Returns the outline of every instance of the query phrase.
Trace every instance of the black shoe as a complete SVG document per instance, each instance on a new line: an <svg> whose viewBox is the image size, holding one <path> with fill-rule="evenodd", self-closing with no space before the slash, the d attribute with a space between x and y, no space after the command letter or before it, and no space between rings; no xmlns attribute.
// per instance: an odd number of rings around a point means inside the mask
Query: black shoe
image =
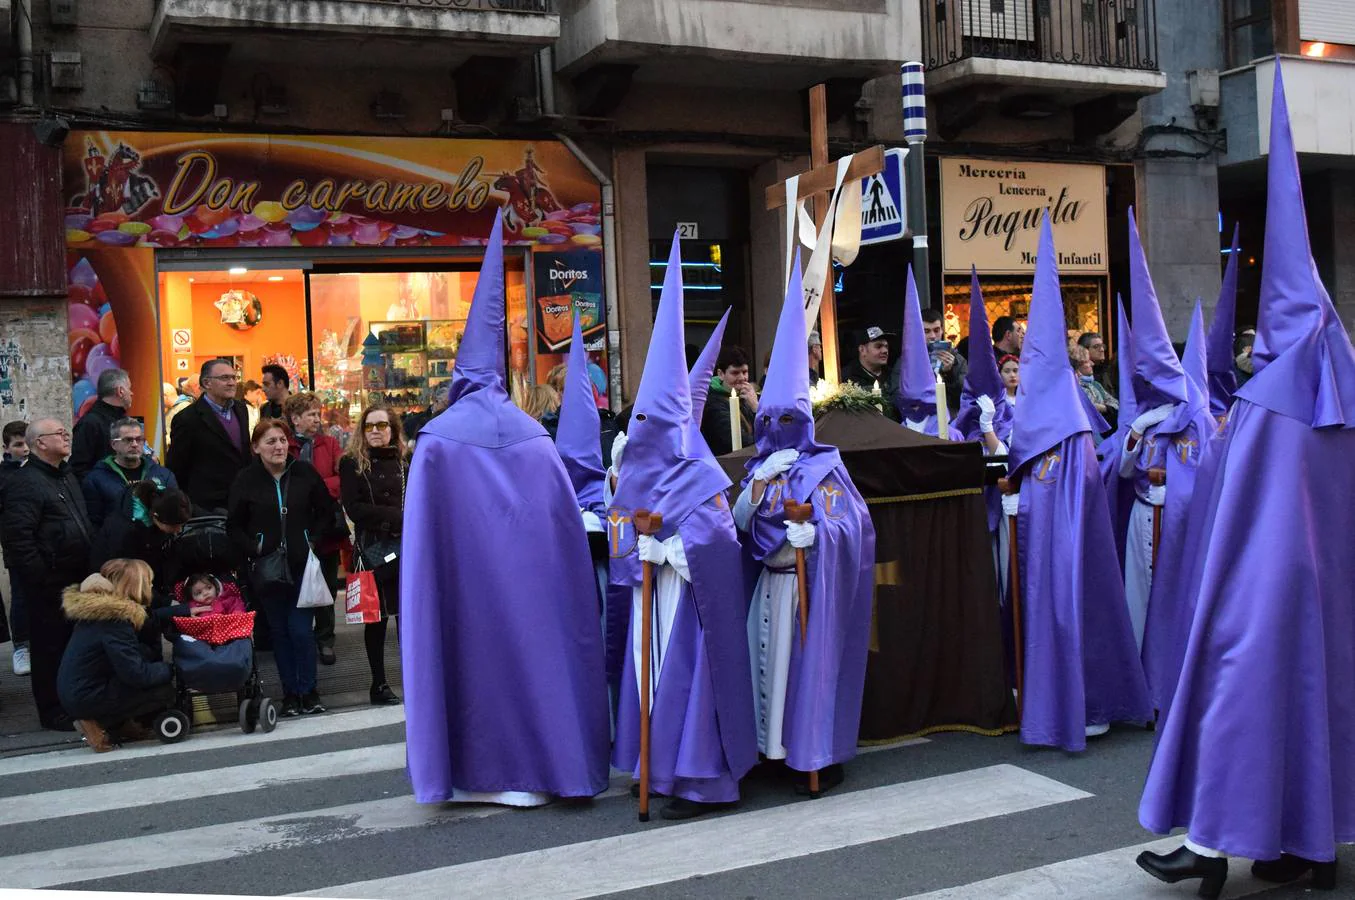
<svg viewBox="0 0 1355 900"><path fill-rule="evenodd" d="M736 803L705 803L693 801L682 798L672 798L659 813L662 818L668 820L685 820L695 818L705 814L731 809L737 805Z"/></svg>
<svg viewBox="0 0 1355 900"><path fill-rule="evenodd" d="M327 666L333 666L336 662L336 656L332 646L318 646L318 658L320 663Z"/></svg>
<svg viewBox="0 0 1355 900"><path fill-rule="evenodd" d="M633 782L630 787L630 793L633 798L638 798L640 795L640 786L638 782ZM663 797L667 797L667 795L659 793L651 787L650 794L650 798Z"/></svg>
<svg viewBox="0 0 1355 900"><path fill-rule="evenodd" d="M395 694L388 684L384 684L371 688L369 693L371 704L376 706L387 705L398 705L402 702L398 695Z"/></svg>
<svg viewBox="0 0 1355 900"><path fill-rule="evenodd" d="M67 732L72 732L76 730L75 720L63 712L45 719L41 720L42 727L47 730Z"/></svg>
<svg viewBox="0 0 1355 900"><path fill-rule="evenodd" d="M327 711L326 707L321 703L318 693L314 691L304 694L300 702L300 711L307 715L323 713Z"/></svg>
<svg viewBox="0 0 1355 900"><path fill-rule="evenodd" d="M299 716L302 711L300 698L294 695L286 695L283 700L280 716L290 718Z"/></svg>
<svg viewBox="0 0 1355 900"><path fill-rule="evenodd" d="M1311 870L1311 882L1313 889L1334 890L1336 882L1336 862L1316 862L1289 854L1283 854L1276 860L1254 862L1251 869L1253 876L1260 880L1273 883L1286 883L1294 881Z"/></svg>
<svg viewBox="0 0 1355 900"><path fill-rule="evenodd" d="M833 764L819 770L819 796L841 785L845 777L842 764ZM808 777L806 773L796 773L797 780L795 792L798 796L810 796Z"/></svg>
<svg viewBox="0 0 1355 900"><path fill-rule="evenodd" d="M1227 876L1228 862L1226 858L1212 858L1200 856L1183 846L1169 854L1158 854L1145 851L1138 856L1136 862L1147 873L1164 882L1173 883L1196 878L1202 879L1197 895L1206 900L1217 900L1221 893Z"/></svg>

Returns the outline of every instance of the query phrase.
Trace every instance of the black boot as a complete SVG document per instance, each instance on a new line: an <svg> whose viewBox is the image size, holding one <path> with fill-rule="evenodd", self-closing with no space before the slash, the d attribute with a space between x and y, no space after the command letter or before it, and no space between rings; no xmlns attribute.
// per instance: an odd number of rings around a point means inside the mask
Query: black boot
<svg viewBox="0 0 1355 900"><path fill-rule="evenodd" d="M694 818L706 814L730 809L737 805L736 803L705 803L693 801L678 797L670 800L660 812L660 816L667 820L684 820Z"/></svg>
<svg viewBox="0 0 1355 900"><path fill-rule="evenodd" d="M393 691L388 684L384 683L372 687L369 692L370 700L371 704L376 706L385 705L399 705L402 701Z"/></svg>
<svg viewBox="0 0 1355 900"><path fill-rule="evenodd" d="M1283 854L1278 860L1260 861L1253 862L1251 872L1259 880L1274 883L1285 883L1294 881L1311 870L1311 884L1314 889L1334 890L1336 883L1336 862L1316 862L1289 854Z"/></svg>
<svg viewBox="0 0 1355 900"><path fill-rule="evenodd" d="M1197 895L1206 900L1217 900L1221 893L1227 876L1228 863L1226 858L1203 857L1183 846L1169 854L1158 854L1145 851L1138 856L1136 862L1142 869L1163 882L1173 883L1196 878L1202 879Z"/></svg>

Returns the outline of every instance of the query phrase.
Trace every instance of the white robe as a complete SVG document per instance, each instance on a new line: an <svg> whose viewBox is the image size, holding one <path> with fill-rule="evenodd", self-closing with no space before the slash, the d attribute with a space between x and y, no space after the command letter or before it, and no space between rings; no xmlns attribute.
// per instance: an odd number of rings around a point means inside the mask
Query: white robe
<svg viewBox="0 0 1355 900"><path fill-rule="evenodd" d="M663 542L667 561L653 570L653 612L650 655L651 669L649 700L652 709L678 606L683 597L686 583L690 582L690 574L681 538L676 535ZM643 635L641 626L643 610L642 588L638 586L632 589L631 648L638 694L640 687Z"/></svg>
<svg viewBox="0 0 1355 900"><path fill-rule="evenodd" d="M1153 574L1153 509L1165 503L1165 486L1150 486L1146 496L1136 496L1129 518L1126 539L1125 562L1125 587L1126 601L1138 649L1142 649ZM1135 463L1144 442L1141 438L1132 449L1122 448L1120 475L1126 478L1135 478Z"/></svg>
<svg viewBox="0 0 1355 900"><path fill-rule="evenodd" d="M782 741L784 717L793 641L798 640L798 578L793 569L796 557L794 548L785 542L767 559L755 587L747 622L759 751L768 759L785 759L788 752ZM736 524L742 531L747 531L755 511L750 494L751 483L740 496L733 511ZM789 567L792 571L772 571Z"/></svg>

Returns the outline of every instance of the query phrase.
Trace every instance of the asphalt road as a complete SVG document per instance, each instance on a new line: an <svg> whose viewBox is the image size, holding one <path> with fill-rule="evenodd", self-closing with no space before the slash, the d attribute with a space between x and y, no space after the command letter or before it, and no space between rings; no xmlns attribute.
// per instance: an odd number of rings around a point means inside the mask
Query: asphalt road
<svg viewBox="0 0 1355 900"><path fill-rule="evenodd" d="M638 823L626 776L617 774L608 793L590 803L518 811L486 806L416 806L404 778L401 710L377 709L282 722L274 735L204 734L172 747L139 743L100 757L81 749L0 760L0 887L81 890L392 898L449 897L548 898L614 896L641 898L948 898L1186 898L1196 885L1164 886L1138 870L1132 858L1146 845L1169 849L1179 842L1144 833L1134 815L1153 737L1140 729L1116 729L1079 755L1025 748L1015 739L949 734L864 753L848 766L844 787L814 802L797 798L782 772L754 770L737 811L685 823ZM1266 891L1238 860L1225 896L1299 897L1308 894L1304 884ZM1348 852L1337 893L1324 896L1355 896Z"/></svg>

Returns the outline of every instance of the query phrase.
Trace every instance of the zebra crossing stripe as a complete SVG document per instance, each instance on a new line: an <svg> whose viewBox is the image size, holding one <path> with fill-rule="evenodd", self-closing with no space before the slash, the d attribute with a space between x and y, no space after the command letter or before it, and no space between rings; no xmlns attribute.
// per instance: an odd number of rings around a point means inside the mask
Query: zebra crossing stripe
<svg viewBox="0 0 1355 900"><path fill-rule="evenodd" d="M381 833L488 817L511 811L508 807L477 805L421 805L406 796L239 821L0 858L0 883L8 887L33 889L153 871L171 861L174 866L188 866L238 858L257 852L293 849L331 843L338 837L344 840ZM619 774L599 799L627 795L631 778Z"/></svg>
<svg viewBox="0 0 1355 900"><path fill-rule="evenodd" d="M405 765L405 746L402 742L240 765L0 798L0 822L9 825L152 805L176 798L203 798L345 776L403 769Z"/></svg>
<svg viewBox="0 0 1355 900"><path fill-rule="evenodd" d="M1177 836L1072 859L950 888L912 896L903 900L991 900L999 897L1005 900L1044 900L1055 897L1065 900L1100 900L1111 897L1121 900L1168 900L1190 896L1199 883L1194 881L1173 889L1146 874L1134 862L1138 854L1146 850L1160 853L1173 851L1182 844L1183 837ZM1230 862L1229 876L1225 890L1226 898L1244 897L1276 889L1277 885L1264 883L1250 876L1248 860L1235 859Z"/></svg>
<svg viewBox="0 0 1355 900"><path fill-rule="evenodd" d="M155 758L216 749L244 750L253 745L291 741L403 723L404 719L403 707L376 707L365 709L282 721L275 732L266 735L259 733L246 737L234 728L193 735L180 744L137 743L120 749L112 754L95 754L83 745L71 749L0 759L0 777L89 765L122 764L145 758Z"/></svg>
<svg viewBox="0 0 1355 900"><path fill-rule="evenodd" d="M446 897L451 885L459 896L509 896L519 900L585 898L654 886L838 849L1092 797L1086 792L1012 765L997 765L954 774L828 796L822 799L667 827L644 826L633 833L307 892L304 897L399 897L403 900Z"/></svg>

